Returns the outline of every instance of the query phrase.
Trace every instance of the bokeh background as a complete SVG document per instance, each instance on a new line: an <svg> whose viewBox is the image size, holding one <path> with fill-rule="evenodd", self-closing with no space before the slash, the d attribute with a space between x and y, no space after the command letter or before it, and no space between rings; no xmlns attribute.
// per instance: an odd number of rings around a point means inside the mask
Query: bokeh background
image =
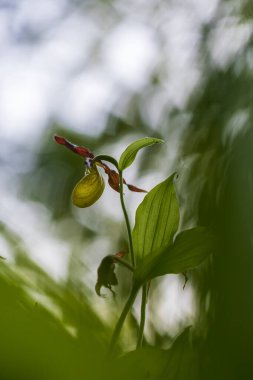
<svg viewBox="0 0 253 380"><path fill-rule="evenodd" d="M168 349L176 335L189 325L193 325L202 356L198 356L197 371L188 371L188 361L183 367L190 378L252 379L253 374L251 366L253 347L253 293L252 217L253 171L252 158L253 45L253 6L251 1L213 0L142 1L26 0L1 0L0 5L0 168L1 172L0 195L1 314L0 321L1 340L0 359L4 379L100 379L112 376L112 369L98 368L97 363L104 355L113 327L128 293L131 279L124 269L118 269L119 283L116 300L105 290L106 298L99 298L94 291L97 267L105 255L127 250L127 237L117 193L107 186L101 199L91 208L80 210L71 205L70 196L74 185L83 176L83 162L79 157L54 143L53 134L60 134L77 144L89 147L95 154L109 154L117 158L129 143L140 137L152 136L164 139L165 145L151 147L139 154L134 165L125 172L126 181L148 190L175 171L179 173L177 189L181 212L181 230L196 225L214 226L221 244L213 260L188 274L189 282L183 291L184 277L171 275L154 282L151 287L145 343L161 349ZM119 349L125 351L134 349L140 306L139 298L124 329ZM133 226L135 209L143 198L143 194L126 192L126 202ZM173 362L176 367L183 356L195 363L191 355L181 352ZM150 378L167 378L166 370L161 377L152 373ZM176 372L173 378L184 379L183 374ZM161 368L160 361L155 357L153 361Z"/></svg>

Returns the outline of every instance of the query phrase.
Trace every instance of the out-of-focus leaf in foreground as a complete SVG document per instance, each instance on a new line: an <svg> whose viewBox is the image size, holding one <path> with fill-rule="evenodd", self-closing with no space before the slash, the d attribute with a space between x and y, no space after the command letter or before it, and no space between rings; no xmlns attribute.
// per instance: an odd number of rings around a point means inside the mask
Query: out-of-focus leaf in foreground
<svg viewBox="0 0 253 380"><path fill-rule="evenodd" d="M193 379L198 380L199 378L198 361L196 352L192 345L190 337L190 328L188 327L183 332L175 341L169 350L164 350L152 347L145 347L127 354L121 358L117 360L112 371L112 376L111 380L121 379L156 380L180 380Z"/></svg>
<svg viewBox="0 0 253 380"><path fill-rule="evenodd" d="M52 313L41 304L30 297L21 287L35 291L24 275L24 282L4 264L1 264L0 289L1 308L0 319L0 331L1 341L0 350L1 378L7 380L33 379L40 380L67 380L72 379L77 380L85 378L94 380L102 376L101 369L106 350L106 345L102 343L103 339L107 342L103 326L84 298L80 300L76 295L71 295L71 291L66 291L63 285L55 284L54 295L50 288L50 280L47 281L48 292L40 290L42 299L49 299L50 291L54 306L53 310L57 310L61 313ZM43 282L43 273L41 272L36 275L41 288ZM30 267L30 276L35 276L34 268ZM94 365L98 359L101 363L101 367ZM26 268L22 267L23 273Z"/></svg>

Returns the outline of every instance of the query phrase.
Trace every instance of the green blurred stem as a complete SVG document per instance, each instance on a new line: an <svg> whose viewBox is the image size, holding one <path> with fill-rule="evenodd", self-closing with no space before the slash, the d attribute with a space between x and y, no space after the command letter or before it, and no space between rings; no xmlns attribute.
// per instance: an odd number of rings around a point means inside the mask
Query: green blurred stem
<svg viewBox="0 0 253 380"><path fill-rule="evenodd" d="M131 260L133 268L135 268L135 260L133 246L131 230L129 219L126 209L124 201L123 186L123 174L121 170L119 170L120 184L120 199L122 208L124 215L128 233L129 245Z"/></svg>
<svg viewBox="0 0 253 380"><path fill-rule="evenodd" d="M136 348L138 348L142 347L143 341L144 331L146 315L147 294L147 284L144 284L142 288L142 292L141 311L141 315L139 331L138 336L137 344Z"/></svg>
<svg viewBox="0 0 253 380"><path fill-rule="evenodd" d="M130 310L135 300L139 288L137 287L133 287L130 294L128 299L123 309L119 319L114 330L110 345L110 352L113 353L115 346L123 326L123 325L128 313Z"/></svg>

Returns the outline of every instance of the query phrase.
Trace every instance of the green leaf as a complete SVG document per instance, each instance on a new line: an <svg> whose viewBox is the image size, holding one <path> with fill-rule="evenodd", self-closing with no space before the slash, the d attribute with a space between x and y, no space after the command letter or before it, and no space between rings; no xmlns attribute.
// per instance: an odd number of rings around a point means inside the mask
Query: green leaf
<svg viewBox="0 0 253 380"><path fill-rule="evenodd" d="M122 154L119 161L119 170L123 170L130 166L133 162L139 150L145 147L155 144L164 142L163 140L156 138L145 137L136 141L129 145L126 149Z"/></svg>
<svg viewBox="0 0 253 380"><path fill-rule="evenodd" d="M200 227L196 227L182 232L177 235L174 243L158 251L156 256L148 257L144 260L141 267L137 268L135 275L135 281L140 284L162 275L176 273L182 273L199 265L212 253L214 246L214 236L208 228Z"/></svg>
<svg viewBox="0 0 253 380"><path fill-rule="evenodd" d="M156 186L147 194L137 210L135 224L133 231L133 244L136 257L139 262L143 260L146 256L155 254L158 250L171 244L174 235L178 229L179 219L179 207L174 186L174 178L176 173L175 173L164 181Z"/></svg>

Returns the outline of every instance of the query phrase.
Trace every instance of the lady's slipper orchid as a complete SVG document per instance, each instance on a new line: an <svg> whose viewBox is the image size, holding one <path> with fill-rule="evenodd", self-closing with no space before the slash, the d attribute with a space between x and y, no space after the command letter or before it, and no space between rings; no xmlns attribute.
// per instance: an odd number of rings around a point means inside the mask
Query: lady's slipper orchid
<svg viewBox="0 0 253 380"><path fill-rule="evenodd" d="M63 137L55 135L54 138L57 143L64 146L85 159L85 174L83 178L78 182L73 190L72 195L72 200L74 205L81 208L89 207L97 201L103 193L105 184L104 185L104 180L97 168L98 165L103 168L105 172L108 176L108 183L115 191L120 192L120 181L119 174L102 161L92 161L96 157L89 149L85 147L81 147L73 144ZM136 192L146 192L145 190L137 188L133 185L127 184L125 180L122 182L127 186L129 190Z"/></svg>

